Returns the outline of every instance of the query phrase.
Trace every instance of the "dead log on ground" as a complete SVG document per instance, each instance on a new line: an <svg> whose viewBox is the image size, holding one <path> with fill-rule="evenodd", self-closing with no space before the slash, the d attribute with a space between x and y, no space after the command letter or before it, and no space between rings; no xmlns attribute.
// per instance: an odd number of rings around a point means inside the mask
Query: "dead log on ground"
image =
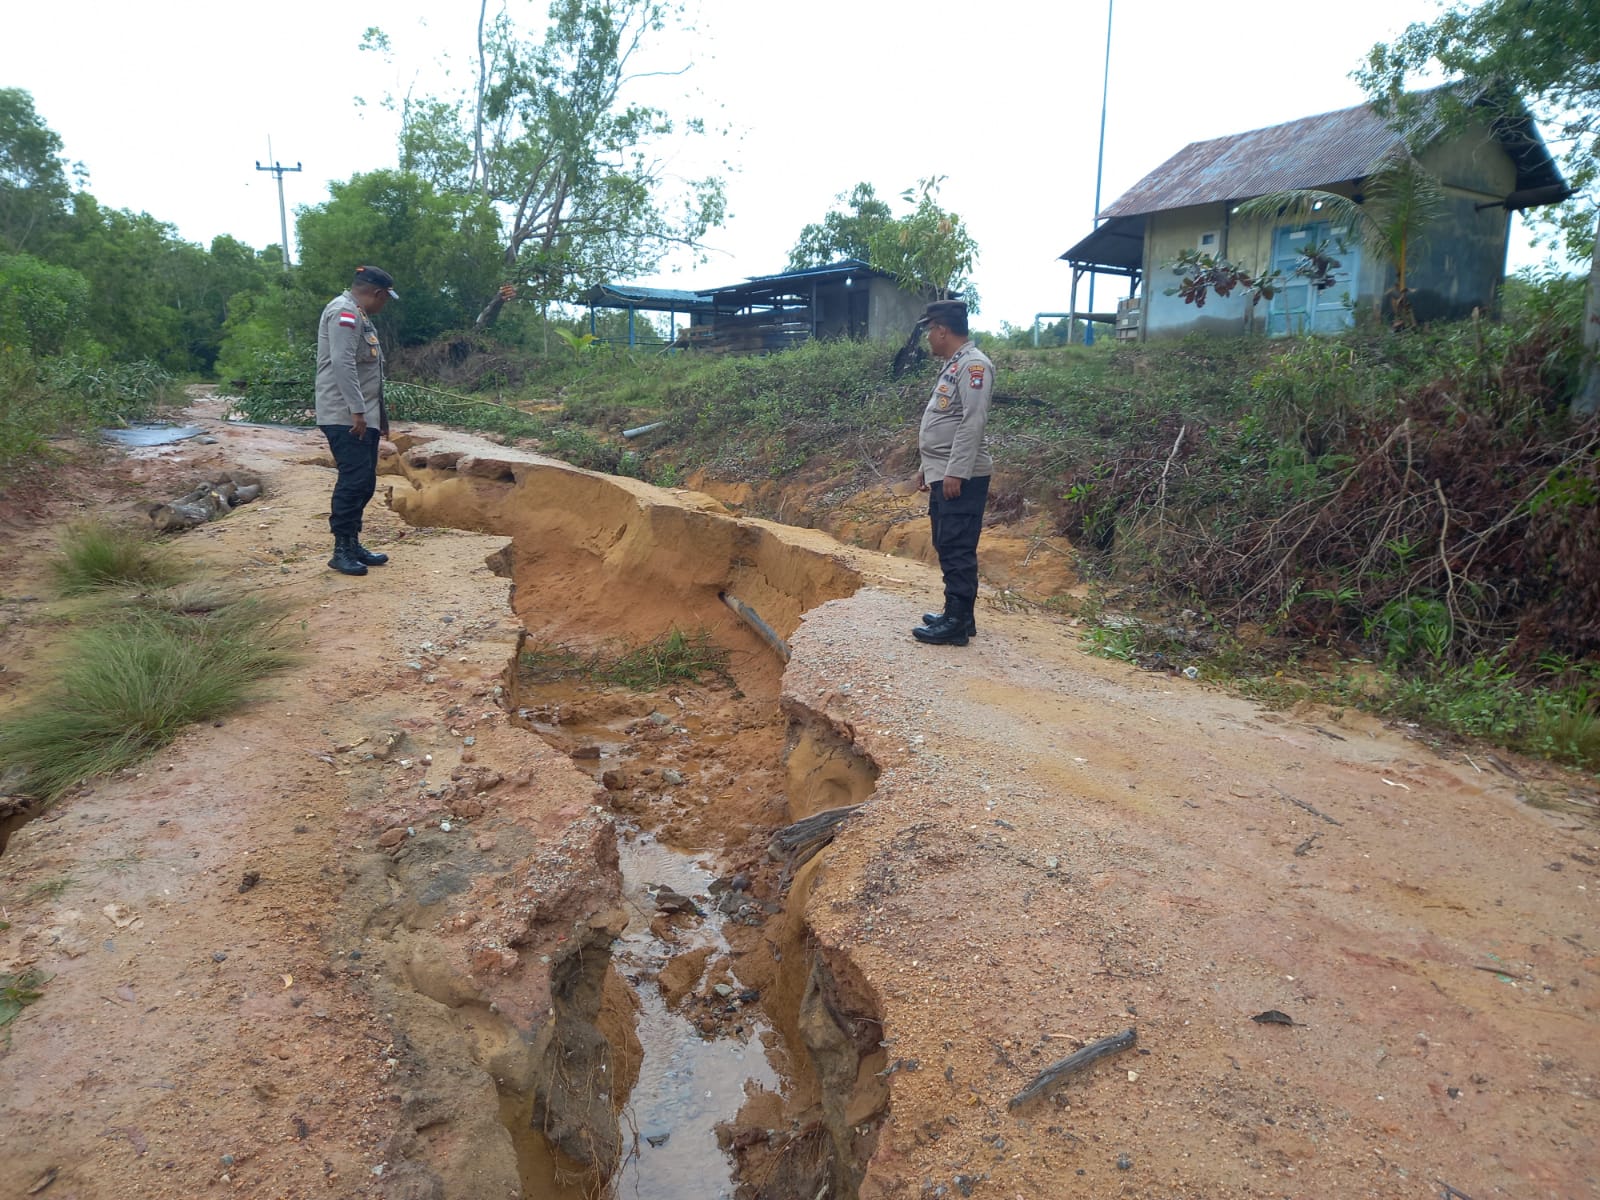
<svg viewBox="0 0 1600 1200"><path fill-rule="evenodd" d="M242 471L221 474L197 486L185 495L165 504L149 504L141 507L157 531L164 532L187 529L225 515L234 508L257 499L262 494L263 486L258 475Z"/></svg>
<svg viewBox="0 0 1600 1200"><path fill-rule="evenodd" d="M1103 1058L1130 1048L1136 1043L1137 1036L1135 1028L1129 1028L1121 1033L1098 1040L1044 1069L1030 1084L1008 1102L1007 1108L1013 1110L1048 1092L1072 1074Z"/></svg>

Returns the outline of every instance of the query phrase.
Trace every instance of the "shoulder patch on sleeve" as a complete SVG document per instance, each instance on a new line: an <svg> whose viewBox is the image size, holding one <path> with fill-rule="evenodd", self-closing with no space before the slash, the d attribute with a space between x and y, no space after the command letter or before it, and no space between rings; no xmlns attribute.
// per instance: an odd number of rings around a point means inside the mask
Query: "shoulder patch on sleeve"
<svg viewBox="0 0 1600 1200"><path fill-rule="evenodd" d="M340 312L338 322L341 327L352 328L356 327L358 323L357 313L346 310Z"/></svg>
<svg viewBox="0 0 1600 1200"><path fill-rule="evenodd" d="M969 382L969 387L974 390L980 390L984 387L985 369L983 363L969 365L967 369Z"/></svg>

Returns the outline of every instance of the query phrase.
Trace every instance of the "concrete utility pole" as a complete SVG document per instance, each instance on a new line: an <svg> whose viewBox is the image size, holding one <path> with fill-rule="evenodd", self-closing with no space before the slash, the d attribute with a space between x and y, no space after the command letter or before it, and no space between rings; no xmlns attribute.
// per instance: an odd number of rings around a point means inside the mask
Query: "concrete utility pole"
<svg viewBox="0 0 1600 1200"><path fill-rule="evenodd" d="M263 166L258 159L255 164L257 171L265 171L274 173L277 183L280 212L281 244L283 255L283 268L286 273L290 269L289 248L283 178L284 173L300 172L303 166L298 161L294 167L286 167L275 161L270 166Z"/></svg>

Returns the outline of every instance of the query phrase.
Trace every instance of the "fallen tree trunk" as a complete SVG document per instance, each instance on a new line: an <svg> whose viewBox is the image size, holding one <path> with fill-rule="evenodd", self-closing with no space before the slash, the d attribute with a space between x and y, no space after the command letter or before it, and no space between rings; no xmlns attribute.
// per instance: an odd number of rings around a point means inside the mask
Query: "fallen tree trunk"
<svg viewBox="0 0 1600 1200"><path fill-rule="evenodd" d="M1130 1028L1120 1033L1091 1043L1078 1051L1044 1069L1031 1083L1008 1102L1008 1109L1014 1110L1047 1093L1071 1075L1100 1059L1132 1047L1137 1041L1136 1029Z"/></svg>
<svg viewBox="0 0 1600 1200"><path fill-rule="evenodd" d="M221 474L197 486L185 495L165 504L148 504L142 508L157 531L164 532L187 529L225 515L237 507L260 497L263 486L259 477L250 472L231 472Z"/></svg>

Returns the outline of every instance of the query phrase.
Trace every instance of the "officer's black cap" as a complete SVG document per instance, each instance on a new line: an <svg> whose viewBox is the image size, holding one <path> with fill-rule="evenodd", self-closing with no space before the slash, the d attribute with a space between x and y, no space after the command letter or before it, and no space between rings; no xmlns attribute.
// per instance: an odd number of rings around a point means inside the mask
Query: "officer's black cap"
<svg viewBox="0 0 1600 1200"><path fill-rule="evenodd" d="M364 265L357 268L354 277L354 282L371 286L388 292L391 298L398 299L399 295L394 289L394 280L388 272L379 267Z"/></svg>
<svg viewBox="0 0 1600 1200"><path fill-rule="evenodd" d="M941 300L928 303L922 318L923 323L936 322L956 332L963 332L967 329L968 313L967 303L959 300Z"/></svg>

